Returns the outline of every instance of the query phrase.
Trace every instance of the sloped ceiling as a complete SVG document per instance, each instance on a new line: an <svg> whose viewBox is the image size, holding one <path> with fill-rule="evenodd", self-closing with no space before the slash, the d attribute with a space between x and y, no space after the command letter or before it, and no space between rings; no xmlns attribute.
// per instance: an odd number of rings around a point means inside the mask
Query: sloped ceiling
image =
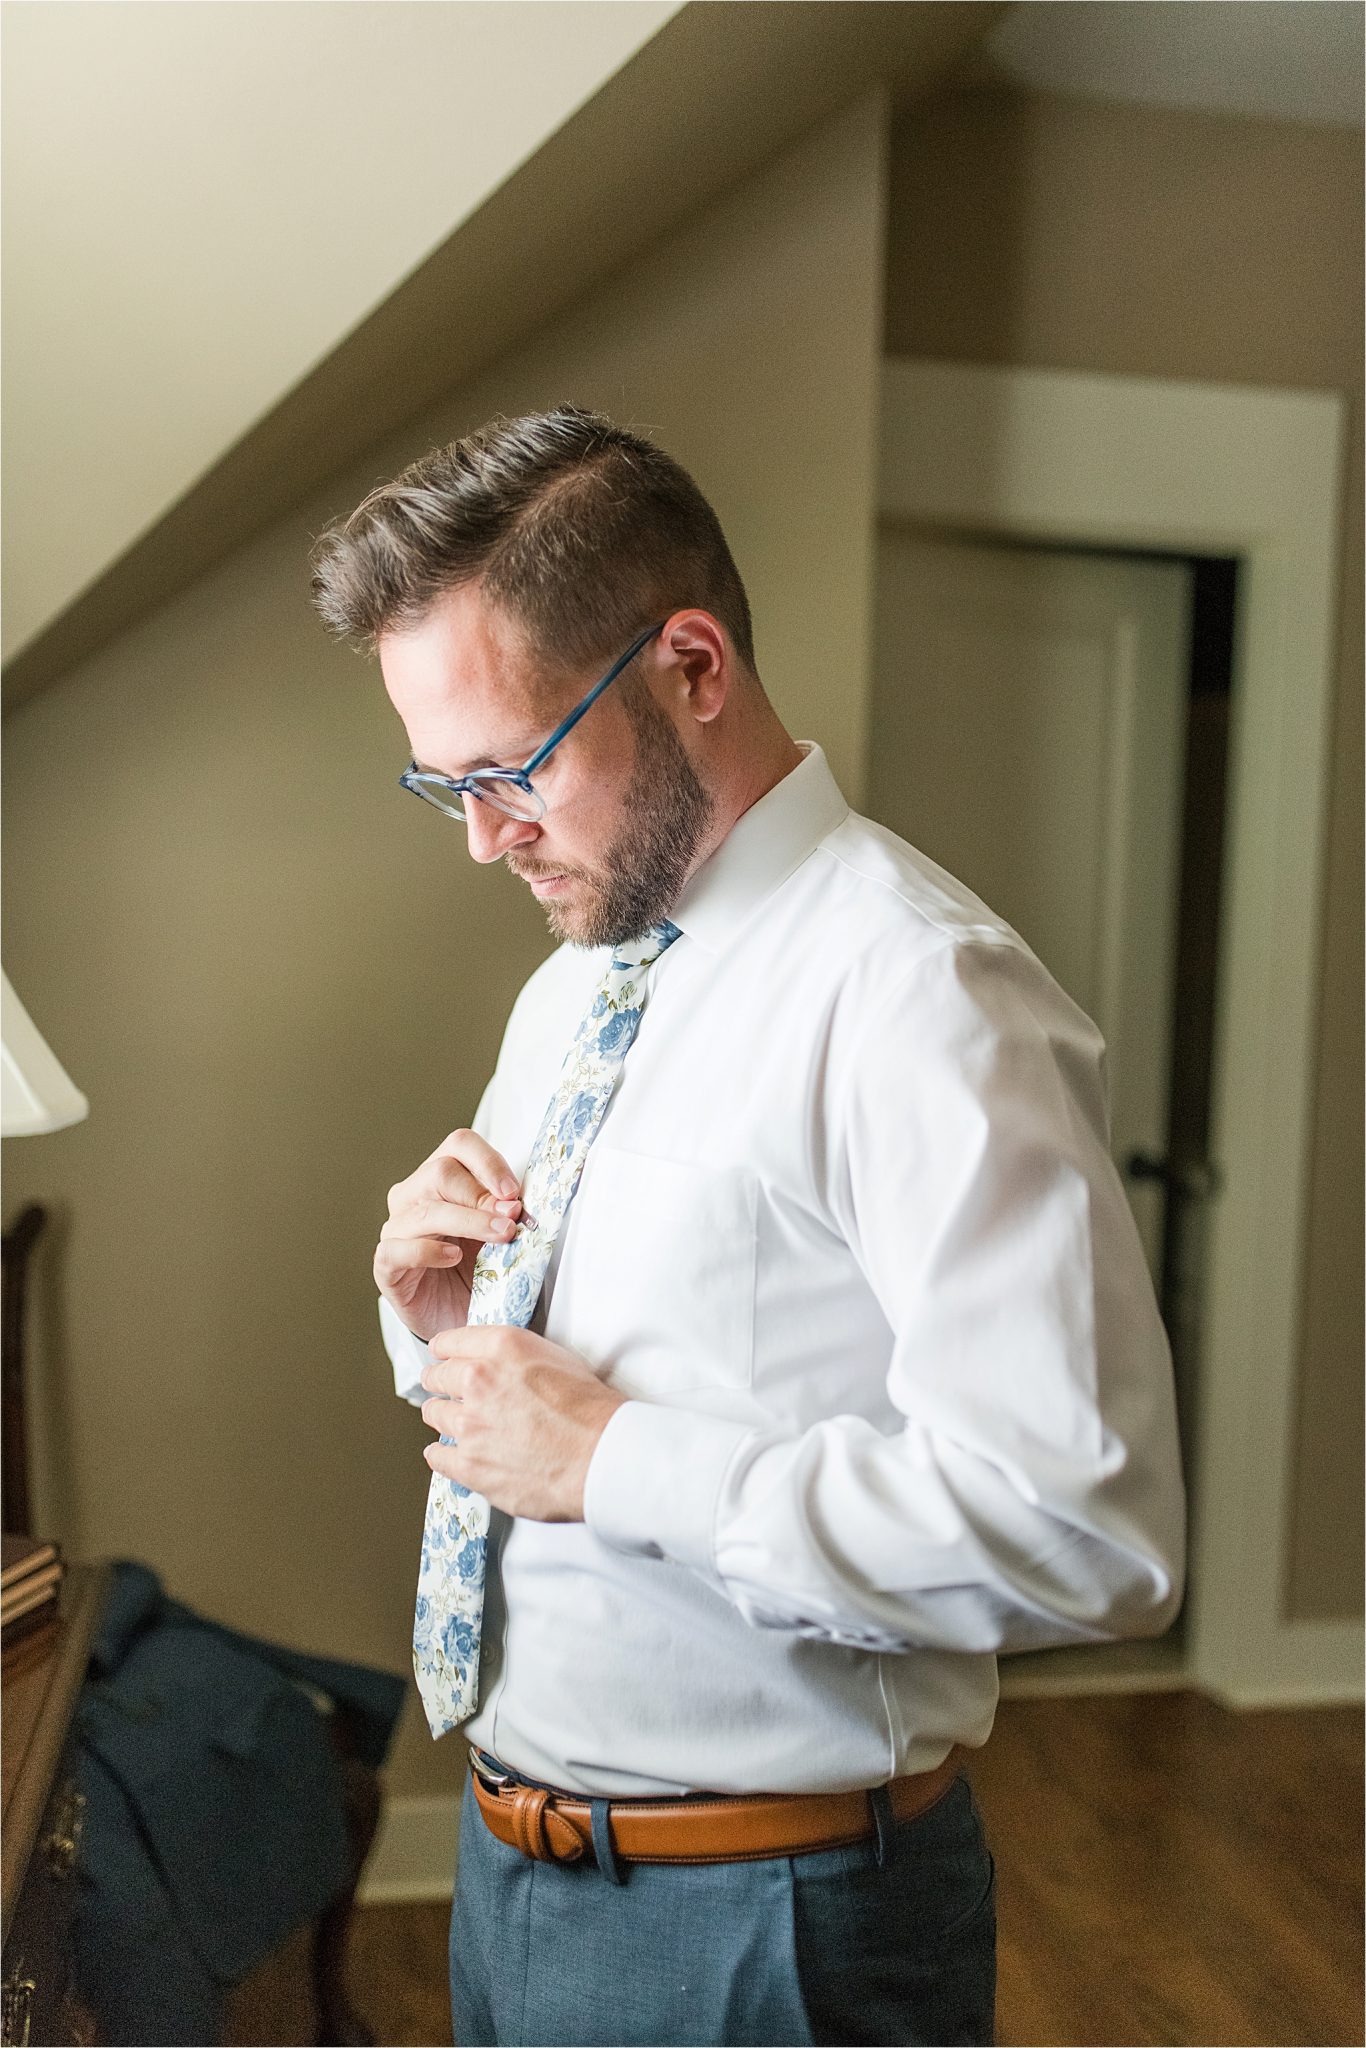
<svg viewBox="0 0 1366 2048"><path fill-rule="evenodd" d="M7 149L6 513L9 628L3 704L11 710L236 545L823 116L878 80L904 97L931 89L1006 11L1000 0L700 0L681 8L638 0L505 0L493 5L434 0L197 0L197 5L10 2L6 39ZM42 133L45 111L70 91L81 112L60 119L63 146ZM87 118L99 147L78 140Z"/></svg>
<svg viewBox="0 0 1366 2048"><path fill-rule="evenodd" d="M67 4L8 4L3 15L5 658L28 643L319 362L677 11L681 0L525 0L516 5L334 0L206 0L183 6L156 0L67 0Z"/></svg>

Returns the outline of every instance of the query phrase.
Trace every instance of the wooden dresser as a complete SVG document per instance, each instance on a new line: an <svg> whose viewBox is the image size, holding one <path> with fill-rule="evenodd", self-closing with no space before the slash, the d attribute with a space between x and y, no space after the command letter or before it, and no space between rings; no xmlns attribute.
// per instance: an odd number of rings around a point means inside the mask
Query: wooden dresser
<svg viewBox="0 0 1366 2048"><path fill-rule="evenodd" d="M92 2043L94 2024L75 1998L71 1985L73 1877L79 1847L82 1802L75 1783L75 1714L88 1659L109 1586L108 1566L68 1566L54 1616L4 1649L0 1776L3 1780L3 1815L0 1836L0 2040L9 2045Z"/></svg>

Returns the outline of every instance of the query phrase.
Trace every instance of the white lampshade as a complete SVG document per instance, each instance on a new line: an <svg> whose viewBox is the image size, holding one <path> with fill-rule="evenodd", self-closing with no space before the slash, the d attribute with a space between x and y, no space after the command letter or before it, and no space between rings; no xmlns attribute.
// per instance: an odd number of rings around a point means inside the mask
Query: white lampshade
<svg viewBox="0 0 1366 2048"><path fill-rule="evenodd" d="M3 1063L0 1075L0 1136L40 1134L55 1131L86 1118L89 1108L87 1099L76 1088L31 1021L5 974L0 973L3 989L0 1017Z"/></svg>

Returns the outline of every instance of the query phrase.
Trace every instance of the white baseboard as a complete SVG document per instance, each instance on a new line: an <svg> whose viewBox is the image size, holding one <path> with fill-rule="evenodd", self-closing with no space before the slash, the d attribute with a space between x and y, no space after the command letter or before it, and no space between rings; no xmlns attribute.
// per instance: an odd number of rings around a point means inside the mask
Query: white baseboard
<svg viewBox="0 0 1366 2048"><path fill-rule="evenodd" d="M1231 1633L1221 1658L1210 1657L1204 1670L1178 1638L1077 1647L1000 1658L1000 1697L1048 1697L1190 1688L1204 1693L1230 1709L1289 1708L1361 1703L1366 1694L1366 1632L1361 1621L1281 1622L1270 1639L1255 1643Z"/></svg>
<svg viewBox="0 0 1366 2048"><path fill-rule="evenodd" d="M387 1799L377 1837L366 1863L357 1895L359 1905L449 1900L453 1893L458 1827L458 1795L417 1796Z"/></svg>
<svg viewBox="0 0 1366 2048"><path fill-rule="evenodd" d="M1228 1706L1243 1709L1360 1704L1366 1695L1366 1625L1361 1621L1292 1621L1279 1624L1270 1642L1258 1646L1257 1654L1226 1673L1214 1674L1206 1689Z"/></svg>
<svg viewBox="0 0 1366 2048"><path fill-rule="evenodd" d="M1064 1647L1053 1650L1001 1656L998 1666L1001 1699L1017 1697L1053 1697L1105 1693L1124 1693L1183 1688L1192 1684L1181 1641L1169 1635L1159 1639Z"/></svg>

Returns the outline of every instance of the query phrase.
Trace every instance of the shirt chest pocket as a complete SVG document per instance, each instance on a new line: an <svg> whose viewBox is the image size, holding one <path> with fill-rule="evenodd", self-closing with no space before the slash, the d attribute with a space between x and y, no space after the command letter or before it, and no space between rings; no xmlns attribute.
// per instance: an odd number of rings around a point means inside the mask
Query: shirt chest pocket
<svg viewBox="0 0 1366 2048"><path fill-rule="evenodd" d="M748 1387L752 1377L758 1180L747 1168L709 1168L596 1145L589 1153L569 1217L565 1245L546 1327L546 1335L579 1351L621 1390L645 1396L705 1387Z"/></svg>

